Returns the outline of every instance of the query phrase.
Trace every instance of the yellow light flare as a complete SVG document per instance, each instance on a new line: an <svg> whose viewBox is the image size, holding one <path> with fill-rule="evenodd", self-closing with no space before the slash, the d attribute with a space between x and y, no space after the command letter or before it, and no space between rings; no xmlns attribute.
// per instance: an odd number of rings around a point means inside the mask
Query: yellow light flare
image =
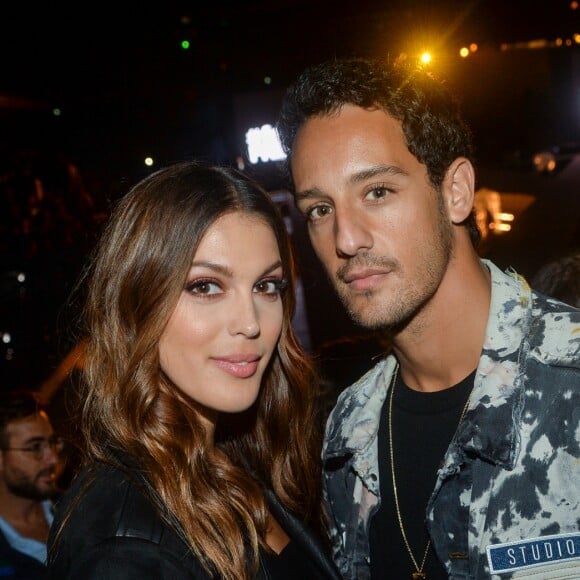
<svg viewBox="0 0 580 580"><path fill-rule="evenodd" d="M423 52L420 57L420 61L424 64L428 64L432 61L432 57L431 53L427 52Z"/></svg>
<svg viewBox="0 0 580 580"><path fill-rule="evenodd" d="M459 51L459 53L462 58L466 58L469 56L470 52L468 48L466 47L462 47Z"/></svg>
<svg viewBox="0 0 580 580"><path fill-rule="evenodd" d="M498 219L504 221L510 222L514 221L514 215L515 214L502 212L497 215L497 217Z"/></svg>

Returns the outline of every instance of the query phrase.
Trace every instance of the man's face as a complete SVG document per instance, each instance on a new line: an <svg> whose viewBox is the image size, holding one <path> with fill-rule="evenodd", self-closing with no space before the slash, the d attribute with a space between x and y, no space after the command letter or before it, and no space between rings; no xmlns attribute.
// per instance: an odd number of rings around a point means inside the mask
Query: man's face
<svg viewBox="0 0 580 580"><path fill-rule="evenodd" d="M0 452L0 485L4 485L10 493L18 497L37 500L43 500L52 496L55 492L56 480L56 467L59 459L53 448L48 448L39 459L32 451L21 451L36 443L50 440L54 435L53 429L47 416L43 411L38 414L11 421L6 427L7 443L6 447L11 448Z"/></svg>
<svg viewBox="0 0 580 580"><path fill-rule="evenodd" d="M430 184L426 168L408 150L400 123L381 110L367 110L354 106L345 106L336 115L310 118L300 129L294 143L291 165L298 209L307 217L310 239L343 303L356 322L370 329L388 329L407 322L436 292L451 258L453 237L452 225L447 215L443 198Z"/></svg>

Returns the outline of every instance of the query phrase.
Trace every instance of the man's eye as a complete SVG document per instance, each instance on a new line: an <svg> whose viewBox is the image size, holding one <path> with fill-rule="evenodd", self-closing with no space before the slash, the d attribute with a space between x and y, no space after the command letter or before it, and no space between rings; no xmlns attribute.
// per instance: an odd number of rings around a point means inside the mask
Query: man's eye
<svg viewBox="0 0 580 580"><path fill-rule="evenodd" d="M209 280L197 280L186 285L186 290L190 293L194 295L198 295L207 296L218 294L222 292L222 290L220 286L217 282Z"/></svg>
<svg viewBox="0 0 580 580"><path fill-rule="evenodd" d="M381 199L388 196L392 192L385 186L378 186L368 190L365 196L368 199Z"/></svg>
<svg viewBox="0 0 580 580"><path fill-rule="evenodd" d="M30 451L34 452L35 453L40 453L43 448L43 442L33 442L35 443L31 443L29 446Z"/></svg>
<svg viewBox="0 0 580 580"><path fill-rule="evenodd" d="M332 207L325 205L320 205L312 207L308 210L306 215L308 219L313 221L321 219L331 214L332 212Z"/></svg>

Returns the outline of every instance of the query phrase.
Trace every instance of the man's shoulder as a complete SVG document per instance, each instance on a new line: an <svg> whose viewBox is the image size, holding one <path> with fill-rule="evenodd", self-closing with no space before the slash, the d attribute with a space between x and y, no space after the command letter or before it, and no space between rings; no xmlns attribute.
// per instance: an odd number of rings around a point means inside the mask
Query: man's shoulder
<svg viewBox="0 0 580 580"><path fill-rule="evenodd" d="M557 366L580 367L580 311L572 306L548 297L533 290L524 277L511 269L503 271L487 259L483 261L492 274L492 294L487 332L484 350L492 353L492 358L501 359L512 356L524 345L534 359L542 363Z"/></svg>
<svg viewBox="0 0 580 580"><path fill-rule="evenodd" d="M557 366L563 366L580 368L580 311L572 306L552 298L533 292L533 317L534 321L530 338L534 356L543 362Z"/></svg>
<svg viewBox="0 0 580 580"><path fill-rule="evenodd" d="M0 529L0 577L13 578L11 577L25 578L29 580L44 580L46 577L46 566L41 563L36 559L13 548L5 537L4 533Z"/></svg>

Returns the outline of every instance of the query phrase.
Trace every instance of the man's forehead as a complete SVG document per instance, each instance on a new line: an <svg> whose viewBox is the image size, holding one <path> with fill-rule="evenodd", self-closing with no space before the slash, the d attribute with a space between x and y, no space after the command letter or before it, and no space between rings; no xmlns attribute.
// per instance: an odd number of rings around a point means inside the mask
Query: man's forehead
<svg viewBox="0 0 580 580"><path fill-rule="evenodd" d="M341 146L362 148L367 147L372 150L378 144L405 148L408 152L408 146L401 122L382 109L367 109L360 107L349 105L330 115L314 116L306 120L297 132L290 161L290 168L294 169L297 161L303 162L311 158L313 150L320 150L324 153L325 160Z"/></svg>
<svg viewBox="0 0 580 580"><path fill-rule="evenodd" d="M298 194L324 185L319 181L327 177L333 180L352 181L360 181L365 176L383 174L391 176L408 174L420 171L426 171L426 167L409 150L400 122L381 109L366 109L349 105L333 116L315 117L308 120L297 134L293 154L290 162L295 190Z"/></svg>
<svg viewBox="0 0 580 580"><path fill-rule="evenodd" d="M6 435L12 439L17 439L22 440L37 437L43 438L51 435L53 430L49 419L47 415L43 410L28 416L15 419L9 422L6 427Z"/></svg>

